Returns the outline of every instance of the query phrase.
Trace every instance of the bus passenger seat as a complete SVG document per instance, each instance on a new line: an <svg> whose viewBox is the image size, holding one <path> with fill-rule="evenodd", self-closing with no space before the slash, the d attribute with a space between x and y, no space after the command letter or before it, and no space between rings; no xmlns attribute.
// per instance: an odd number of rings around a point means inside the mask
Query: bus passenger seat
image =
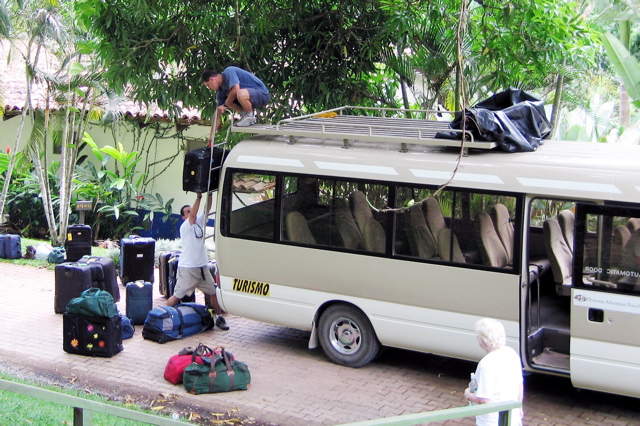
<svg viewBox="0 0 640 426"><path fill-rule="evenodd" d="M386 253L386 239L385 232L383 226L379 222L374 219L371 219L364 224L364 231L363 236L364 246L365 250L378 253Z"/></svg>
<svg viewBox="0 0 640 426"><path fill-rule="evenodd" d="M438 236L441 230L447 228L446 222L442 213L440 205L437 199L433 197L429 197L424 201L425 209L425 219L430 231L435 240Z"/></svg>
<svg viewBox="0 0 640 426"><path fill-rule="evenodd" d="M426 259L435 257L437 254L437 248L434 236L428 227L420 204L415 204L407 210L407 235L412 255L416 257L424 258Z"/></svg>
<svg viewBox="0 0 640 426"><path fill-rule="evenodd" d="M640 218L629 218L627 222L627 226L629 229L632 234L635 230L640 229Z"/></svg>
<svg viewBox="0 0 640 426"><path fill-rule="evenodd" d="M507 254L508 263L513 263L514 232L514 227L507 207L503 204L495 204L490 211L490 215L497 234Z"/></svg>
<svg viewBox="0 0 640 426"><path fill-rule="evenodd" d="M547 218L543 224L543 233L546 250L550 260L554 281L556 284L556 291L558 295L570 295L572 279L572 254L563 236L558 220L554 218Z"/></svg>
<svg viewBox="0 0 640 426"><path fill-rule="evenodd" d="M366 223L370 220L374 220L373 214L370 207L368 202L364 193L360 191L353 191L349 196L349 202L354 219L361 233L364 235L364 227Z"/></svg>
<svg viewBox="0 0 640 426"><path fill-rule="evenodd" d="M631 232L627 226L620 225L614 228L612 239L611 258L611 266L618 268L623 268L623 255L625 247L631 236Z"/></svg>
<svg viewBox="0 0 640 426"><path fill-rule="evenodd" d="M346 199L342 198L336 198L334 201L334 209L335 223L339 234L343 242L343 247L351 249L361 249L363 246L363 240L361 232L360 232L350 210Z"/></svg>
<svg viewBox="0 0 640 426"><path fill-rule="evenodd" d="M476 232L482 257L484 264L496 267L503 268L508 265L508 260L507 253L495 230L495 228L491 219L490 215L484 212L480 212L475 216Z"/></svg>
<svg viewBox="0 0 640 426"><path fill-rule="evenodd" d="M299 211L294 211L287 214L286 219L286 227L288 239L295 242L306 244L315 245L316 243L315 239L311 232L306 219Z"/></svg>
<svg viewBox="0 0 640 426"><path fill-rule="evenodd" d="M444 228L438 233L437 242L439 255L442 260L449 262L466 263L466 260L460 248L456 237L449 228Z"/></svg>
<svg viewBox="0 0 640 426"><path fill-rule="evenodd" d="M574 250L574 232L575 216L571 210L563 210L559 213L557 218L564 238L572 254Z"/></svg>

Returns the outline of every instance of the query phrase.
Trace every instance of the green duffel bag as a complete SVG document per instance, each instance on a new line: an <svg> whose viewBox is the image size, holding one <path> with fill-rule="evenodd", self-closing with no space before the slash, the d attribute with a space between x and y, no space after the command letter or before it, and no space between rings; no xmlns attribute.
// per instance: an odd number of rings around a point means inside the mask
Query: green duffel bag
<svg viewBox="0 0 640 426"><path fill-rule="evenodd" d="M94 317L103 317L110 318L118 315L117 307L114 300L113 296L107 291L102 290L98 288L90 288L83 291L80 296L69 301L66 307L66 311L73 314L77 314Z"/></svg>
<svg viewBox="0 0 640 426"><path fill-rule="evenodd" d="M196 394L226 392L236 390L246 390L250 386L251 378L248 367L245 363L235 360L232 354L226 351L222 346L213 351L214 355L212 358L203 357L204 364L197 363L195 358L198 350L194 351L192 355L192 363L185 368L183 376L183 383L188 393Z"/></svg>

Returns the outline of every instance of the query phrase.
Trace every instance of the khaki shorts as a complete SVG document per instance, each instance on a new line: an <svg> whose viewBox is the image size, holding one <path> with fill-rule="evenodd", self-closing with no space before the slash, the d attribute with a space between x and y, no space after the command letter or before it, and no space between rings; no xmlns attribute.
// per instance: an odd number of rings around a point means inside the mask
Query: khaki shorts
<svg viewBox="0 0 640 426"><path fill-rule="evenodd" d="M177 282L174 291L174 295L179 299L193 294L196 288L200 289L205 295L214 295L216 292L216 284L209 270L208 266L191 268L181 267L179 265L177 273Z"/></svg>

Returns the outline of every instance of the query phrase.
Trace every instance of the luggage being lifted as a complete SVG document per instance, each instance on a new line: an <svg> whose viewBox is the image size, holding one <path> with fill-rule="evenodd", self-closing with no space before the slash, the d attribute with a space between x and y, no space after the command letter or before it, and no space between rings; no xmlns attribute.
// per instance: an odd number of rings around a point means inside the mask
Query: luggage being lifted
<svg viewBox="0 0 640 426"><path fill-rule="evenodd" d="M193 192L204 193L217 190L219 185L219 180L221 171L221 167L229 151L218 147L213 147L213 159L211 152L211 147L205 147L190 151L185 154L183 173L183 190Z"/></svg>
<svg viewBox="0 0 640 426"><path fill-rule="evenodd" d="M120 276L122 284L126 286L126 283L139 280L146 281L153 283L154 279L155 247L155 240L150 237L142 237L135 235L131 235L127 238L120 239Z"/></svg>

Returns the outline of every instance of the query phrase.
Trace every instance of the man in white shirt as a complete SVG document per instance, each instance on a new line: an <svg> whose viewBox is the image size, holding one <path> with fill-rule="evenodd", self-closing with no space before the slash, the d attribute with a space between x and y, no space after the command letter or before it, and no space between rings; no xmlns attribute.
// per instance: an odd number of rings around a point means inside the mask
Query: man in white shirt
<svg viewBox="0 0 640 426"><path fill-rule="evenodd" d="M179 229L182 243L182 251L179 259L176 284L173 295L167 301L167 305L172 306L180 302L183 297L193 294L196 288L200 289L210 300L215 312L215 325L224 331L229 329L222 314L222 310L217 300L216 291L216 285L207 265L209 261L204 243L204 230L206 226L206 218L210 211L212 203L212 194L208 192L207 204L204 212L198 215L202 194L198 193L193 206L186 205L181 208L181 214L184 221Z"/></svg>

